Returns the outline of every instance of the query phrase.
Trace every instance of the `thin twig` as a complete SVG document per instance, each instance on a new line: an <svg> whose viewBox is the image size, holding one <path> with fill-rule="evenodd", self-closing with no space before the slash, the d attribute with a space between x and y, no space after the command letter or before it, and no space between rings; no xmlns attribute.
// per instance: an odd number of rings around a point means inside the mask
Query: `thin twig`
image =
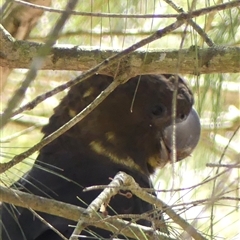
<svg viewBox="0 0 240 240"><path fill-rule="evenodd" d="M240 124L237 129L234 132L230 138L227 145L225 147L219 160L219 163L220 165L223 159L223 157L224 157L229 145L240 128ZM210 226L210 236L212 237L214 236L214 232L213 228L214 224L213 225L214 221L214 204L212 204L211 209ZM217 182L217 178L215 178L213 182L213 184L211 196L213 198L215 197L216 187ZM218 175L219 173L219 169L218 167L215 174ZM229 168L228 170L230 170Z"/></svg>
<svg viewBox="0 0 240 240"><path fill-rule="evenodd" d="M176 18L180 15L178 14L127 14L107 13L96 13L86 12L70 11L70 14L75 15L98 17L105 18L103 17L110 18ZM188 18L190 18L206 14L214 11L218 11L230 8L236 7L240 5L239 0L235 1L234 1L221 4L204 8L199 9L190 13ZM16 3L26 5L30 7L41 9L45 11L53 12L58 13L62 13L65 11L42 6L19 0L15 0Z"/></svg>
<svg viewBox="0 0 240 240"><path fill-rule="evenodd" d="M209 198L205 198L207 199L201 199L194 201L181 203L179 204L175 204L170 207L185 207L189 205L196 206L200 204L210 204L208 203L213 202L213 199ZM219 201L227 201L225 200L232 201L240 201L240 198L236 197L219 197L215 199L214 198L214 202Z"/></svg>
<svg viewBox="0 0 240 240"><path fill-rule="evenodd" d="M99 13L87 12L71 11L72 16L73 15L82 16L96 17L107 18L175 18L179 15L177 14L128 14L110 13ZM24 1L19 0L15 0L13 1L19 4L28 6L34 8L39 9L50 12L59 13L61 13L60 14L64 12L64 10L55 9L50 7L47 7L31 3Z"/></svg>
<svg viewBox="0 0 240 240"><path fill-rule="evenodd" d="M234 164L221 164L211 163L207 163L206 166L209 167L218 167L231 168L231 169L234 168L240 168L240 164L239 162L237 166Z"/></svg>
<svg viewBox="0 0 240 240"><path fill-rule="evenodd" d="M36 217L42 222L50 229L52 230L60 237L64 240L68 240L66 237L65 238L61 232L60 232L49 223L42 217L36 212L32 209L30 207L29 209L35 217Z"/></svg>
<svg viewBox="0 0 240 240"><path fill-rule="evenodd" d="M206 33L208 32L213 28L214 24L212 24L214 20L214 16L219 13L216 11L209 13L206 17L204 25L204 32ZM215 5L216 3L217 5L223 2L221 1L223 0L219 0L215 1ZM201 39L200 44L200 46L202 46L204 39ZM232 46L234 44L230 44L230 43L228 44ZM205 3L208 4L210 3Z"/></svg>
<svg viewBox="0 0 240 240"><path fill-rule="evenodd" d="M20 114L22 115L17 115L11 118L11 121L19 123L25 125L33 125L37 127L42 127L48 124L49 122L49 118L41 116L32 115L28 114Z"/></svg>
<svg viewBox="0 0 240 240"><path fill-rule="evenodd" d="M87 207L86 212L90 217L94 215L100 209L101 205L106 204L110 201L111 197L117 194L118 192L118 188L120 188L123 184L122 179L118 176L120 175L116 175L109 185L108 184L108 188L105 188L93 202ZM84 221L81 219L79 219L79 220L76 227L73 232L70 238L70 240L78 240L78 236L84 228Z"/></svg>
<svg viewBox="0 0 240 240"><path fill-rule="evenodd" d="M141 189L131 176L127 175L126 173L120 172L119 174L123 175L122 177L124 180L124 184L128 186L131 191L138 197L145 201L149 202L150 204L155 205L159 208L163 210L172 220L180 226L192 237L196 240L206 240L206 238L204 237L193 227L177 214L173 211L171 207L159 199L148 193L143 190L141 192L140 189ZM132 187L134 188L132 190L131 186ZM139 190L134 190L137 189Z"/></svg>
<svg viewBox="0 0 240 240"><path fill-rule="evenodd" d="M11 141L16 138L18 138L18 137L27 133L31 132L37 128L37 126L32 126L30 127L25 129L21 131L15 133L11 135L0 139L0 143L6 143Z"/></svg>
<svg viewBox="0 0 240 240"><path fill-rule="evenodd" d="M188 187L183 188L169 189L162 190L145 188L141 188L141 190L143 190L147 192L173 192L189 190L194 189L210 182L222 175L230 171L228 170L230 169L226 169L213 177L209 178L208 178L202 182ZM109 186L105 185L99 185L97 186L92 186L84 188L83 192L84 191L90 191L99 189L103 189ZM127 190L128 188L129 187L123 186L118 190ZM232 164L232 168L234 168L238 166L240 164L238 163L234 164ZM133 188L134 192L135 191L139 190L139 188Z"/></svg>
<svg viewBox="0 0 240 240"><path fill-rule="evenodd" d="M98 28L100 29L90 29L92 30L86 29L80 29L73 31L69 31L65 32L60 35L59 34L59 38L65 38L73 36L77 36L90 35L93 37L100 37L113 35L120 36L132 36L136 37L137 36L141 36L141 37L146 35L148 36L154 33L156 31L154 30L145 31L141 29L140 30L136 29L119 29L121 30L116 29L108 30L102 29ZM30 41L42 41L46 38L36 35L32 35L27 39ZM181 36L183 32L180 30L181 31L176 31L169 33L172 35L179 35ZM190 32L191 31L188 31L188 35Z"/></svg>
<svg viewBox="0 0 240 240"><path fill-rule="evenodd" d="M198 33L208 45L208 46L213 47L215 44L213 42L208 36L202 28L191 19L189 19L188 22ZM167 3L174 9L179 13L185 13L183 9L175 4L175 3L170 0L163 0Z"/></svg>

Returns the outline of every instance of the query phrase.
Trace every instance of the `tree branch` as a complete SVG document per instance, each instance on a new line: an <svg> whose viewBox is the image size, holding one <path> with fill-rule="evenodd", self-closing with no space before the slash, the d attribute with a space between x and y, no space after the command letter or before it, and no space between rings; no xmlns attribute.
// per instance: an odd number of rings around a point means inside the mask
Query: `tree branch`
<svg viewBox="0 0 240 240"><path fill-rule="evenodd" d="M102 17L111 18L171 18L176 17L176 18L180 15L176 14L129 14L107 13L103 13L83 12L75 11L71 10L71 15L86 16L95 17L99 17L104 18ZM240 5L239 0L235 1L233 1L221 4L208 7L196 10L189 13L184 14L185 16L190 15L192 16L187 18L195 17L209 13L214 11L218 11L235 7L237 7ZM39 6L38 4L34 4L19 0L14 0L19 4L20 4L31 7L35 9L38 9L51 12L59 13L63 13L64 11L65 10L61 10L43 6Z"/></svg>
<svg viewBox="0 0 240 240"><path fill-rule="evenodd" d="M212 40L211 40L203 29L191 19L190 18L188 22L202 38L208 45L209 47L213 47L215 45ZM174 3L173 1L169 0L163 0L167 3L175 10L179 13L185 13L185 11Z"/></svg>
<svg viewBox="0 0 240 240"><path fill-rule="evenodd" d="M175 240L157 231L152 229L152 228L139 225L115 218L109 216L105 216L99 212L91 215L87 214L84 208L50 199L33 195L19 191L2 187L0 185L0 200L4 202L10 203L20 207L29 208L42 212L72 220L77 221L81 218L87 225L91 225L103 229L114 232L117 230L121 230L121 234L131 238L138 239L143 239L143 233L148 240L156 239L156 235L159 240Z"/></svg>
<svg viewBox="0 0 240 240"><path fill-rule="evenodd" d="M137 74L147 74L176 73L176 67L179 62L178 73L185 74L227 73L231 73L240 72L240 47L232 47L216 46L214 47L201 49L197 47L192 47L188 49L174 50L158 50L138 51L133 52L131 55L124 57L124 67L130 69ZM114 55L120 54L122 50L115 50L94 48L90 48L68 45L55 45L47 55L44 63L41 69L46 70L72 70L85 71L93 67ZM0 49L1 57L0 66L14 68L29 68L30 64L38 51L42 48L42 44L24 41L11 41L6 37L4 35L2 29L0 37L1 44ZM101 73L113 76L116 65L110 65L99 72ZM183 61L178 61L180 55L182 60Z"/></svg>
<svg viewBox="0 0 240 240"><path fill-rule="evenodd" d="M206 240L206 238L204 237L192 226L181 217L172 210L172 208L161 200L148 193L140 188L138 184L136 183L132 177L123 172L122 172L117 173L124 179L124 185L129 186L129 188L136 196L149 203L156 206L161 209L176 223L180 226L192 237L196 240ZM132 187L134 188L132 190L131 186Z"/></svg>

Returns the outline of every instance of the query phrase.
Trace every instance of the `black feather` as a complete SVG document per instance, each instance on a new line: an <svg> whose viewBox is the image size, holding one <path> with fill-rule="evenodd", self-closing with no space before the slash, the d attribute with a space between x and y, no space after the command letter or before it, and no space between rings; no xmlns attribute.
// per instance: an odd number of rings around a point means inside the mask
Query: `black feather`
<svg viewBox="0 0 240 240"><path fill-rule="evenodd" d="M113 178L117 172L123 171L131 175L141 187L150 188L151 184L149 178L156 168L162 167L168 163L169 159L161 145L162 133L165 127L171 124L173 90L175 85L174 81L168 79L171 75L147 75L131 79L126 83L120 86L112 93L94 110L85 118L65 133L42 149L33 167L25 177L18 181L17 185L36 195L52 198L61 201L81 206L86 208L89 203L96 198L100 191L81 192L84 187L95 185L109 184L109 177ZM61 102L50 119L49 124L42 129L45 137L63 125L95 99L113 80L110 76L95 75L83 82L72 87L67 95ZM54 240L61 239L57 235L38 219L27 209L12 207L8 204L3 204L2 215L3 232L2 240L7 240L9 235L11 240ZM153 211L153 207L134 196L127 198L121 195L111 198L110 205L107 209L109 215L120 214L140 214ZM192 107L193 97L191 92L183 80L179 77L177 103L177 116L188 115ZM68 224L76 225L76 222L42 213L38 213L49 223L67 237L70 237L73 230ZM112 233L94 228L89 228L102 238L109 238ZM147 226L152 226L149 221L143 219L137 222ZM58 167L49 171L45 170L46 164ZM132 97L137 90L135 98ZM89 235L87 231L82 234Z"/></svg>

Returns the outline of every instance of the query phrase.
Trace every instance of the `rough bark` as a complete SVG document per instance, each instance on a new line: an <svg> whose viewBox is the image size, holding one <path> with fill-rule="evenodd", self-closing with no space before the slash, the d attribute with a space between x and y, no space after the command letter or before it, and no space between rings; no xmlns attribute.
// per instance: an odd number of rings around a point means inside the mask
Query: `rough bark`
<svg viewBox="0 0 240 240"><path fill-rule="evenodd" d="M142 51L136 51L129 55L121 59L121 67L137 74L155 74L170 73L174 74L178 73L185 74L227 73L231 73L240 72L240 47L233 47L215 46L217 47L205 48L203 49L192 47L188 49L158 50L148 50L148 52ZM48 55L42 68L46 70L72 70L85 71L104 61L110 57L120 52L120 50L115 50L92 48L84 48L73 46L58 45L54 47ZM2 57L0 62L0 66L4 67L8 66L12 68L29 68L31 61L35 56L42 44L23 41L8 42L6 37L4 41L0 35L0 41L1 45L0 50ZM106 68L101 73L114 76L117 67L116 63Z"/></svg>

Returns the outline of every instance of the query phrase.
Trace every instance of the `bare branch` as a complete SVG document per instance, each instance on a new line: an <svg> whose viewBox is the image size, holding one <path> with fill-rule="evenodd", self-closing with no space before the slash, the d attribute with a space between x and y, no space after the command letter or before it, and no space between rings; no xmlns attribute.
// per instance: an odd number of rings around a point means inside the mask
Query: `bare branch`
<svg viewBox="0 0 240 240"><path fill-rule="evenodd" d="M234 73L240 71L239 63L240 55L240 47L235 47L217 46L209 48L197 48L164 50L149 49L146 55L146 51L137 51L127 56L121 54L122 50L116 50L93 48L88 48L79 46L67 45L55 45L47 55L41 69L46 70L72 70L85 71L99 64L108 58L110 58L116 55L121 55L118 59L124 57L124 67L130 69L139 75L148 74L176 73L175 69L178 62L179 62L178 70L180 74L195 74L218 73ZM43 44L23 41L17 41L11 44L1 40L2 43L0 47L1 58L0 65L4 67L8 66L12 68L28 68L32 60ZM97 70L101 73L112 76L114 75L114 66L112 61L103 68ZM179 56L181 56L182 61L179 61Z"/></svg>
<svg viewBox="0 0 240 240"><path fill-rule="evenodd" d="M192 237L196 240L206 240L206 238L204 237L193 227L177 214L173 211L171 207L159 199L141 189L131 176L128 175L123 172L118 173L121 174L125 185L129 186L129 189L137 196L143 200L157 206L157 207L161 209L176 223L180 226ZM132 187L134 188L132 190L131 186Z"/></svg>
<svg viewBox="0 0 240 240"><path fill-rule="evenodd" d="M43 212L68 219L72 220L77 221L81 218L87 225L91 225L103 229L114 232L117 230L121 230L121 234L136 239L134 238L142 239L144 233L148 240L154 239L157 236L159 240L175 240L165 235L156 231L149 227L139 225L122 220L114 218L108 216L106 217L100 213L97 213L90 217L86 212L84 208L46 198L33 195L19 191L2 187L0 185L0 200L4 202L10 203L20 207L31 208L37 211Z"/></svg>
<svg viewBox="0 0 240 240"><path fill-rule="evenodd" d="M111 18L109 17L114 18L175 18L179 15L177 14L127 14L109 13L99 13L87 12L71 11L71 15L84 16L95 17L99 17L104 18L102 17ZM64 10L54 9L55 8L46 7L35 4L34 4L19 0L13 0L17 3L20 4L37 9L39 9L50 12L59 13L61 13L60 14L64 12Z"/></svg>
<svg viewBox="0 0 240 240"><path fill-rule="evenodd" d="M22 124L23 125L33 125L38 128L38 127L42 127L48 124L49 120L49 118L41 116L32 115L28 114L20 114L22 115L18 115L11 118L11 121L17 122Z"/></svg>
<svg viewBox="0 0 240 240"><path fill-rule="evenodd" d="M29 211L31 211L35 217L36 217L46 225L50 228L48 229L51 229L59 236L64 240L69 240L63 236L60 232L49 223L36 212L32 209L30 207Z"/></svg>
<svg viewBox="0 0 240 240"><path fill-rule="evenodd" d="M221 164L224 156L225 155L229 145L238 131L239 131L240 127L240 124L238 127L233 133L224 149L223 148L222 154L218 162L220 164ZM213 227L214 217L214 213L215 205L213 204L211 204L211 208L210 229L210 233L212 238L214 234ZM217 195L216 193L217 187L216 189L217 183L217 178L215 178L213 182L211 197L212 198L214 199L215 195ZM216 175L218 175L220 170L218 167L215 172ZM228 170L230 170L229 168Z"/></svg>
<svg viewBox="0 0 240 240"><path fill-rule="evenodd" d="M174 17L176 18L180 15L176 14L132 14L102 13L92 13L85 12L71 11L70 13L73 15L88 16L93 17L120 18L172 18ZM239 1L231 1L233 2L229 2L209 7L200 9L195 11L193 11L188 15L194 15L192 16L187 16L190 17L195 17L209 13L214 11L218 11L231 8L236 7L240 5ZM58 13L62 13L65 11L42 6L35 4L28 3L24 1L19 0L15 0L15 2L34 8L39 9L46 11Z"/></svg>
<svg viewBox="0 0 240 240"><path fill-rule="evenodd" d="M240 168L240 162L238 165L234 164L219 164L211 163L207 163L206 166L209 167L217 167L232 168Z"/></svg>
<svg viewBox="0 0 240 240"><path fill-rule="evenodd" d="M20 207L31 208L37 211L43 212L76 221L80 219L87 225L91 225L114 232L119 229L123 235L134 238L141 238L143 232L145 232L147 239L155 239L156 235L160 239L172 240L173 239L148 227L144 227L139 225L130 223L110 216L104 217L106 216L96 212L102 202L106 201L108 198L117 193L122 184L125 186L137 196L145 201L157 206L159 208L164 210L174 222L178 224L196 240L200 239L207 240L205 238L183 219L173 211L171 207L159 199L146 192L134 181L132 177L120 171L115 177L113 182L108 185L109 186L114 187L104 190L104 194L100 194L101 198L94 201L97 205L89 212L83 208L42 197L36 196L0 186L0 199L1 201L10 203ZM213 199L204 199L193 202L176 205L173 206L195 205L204 202L213 201ZM239 201L239 198L223 197L218 198L214 198L214 200L230 200Z"/></svg>
<svg viewBox="0 0 240 240"><path fill-rule="evenodd" d="M123 184L122 180L119 176L118 173L108 186L108 188L105 188L93 202L87 207L86 211L89 215L90 217L92 216L100 209L101 205L107 206L110 201L111 197L117 194L118 192L118 188L122 186ZM76 227L73 232L70 238L70 240L78 240L77 234L78 236L84 228L84 221L81 219L79 219L79 220Z"/></svg>
<svg viewBox="0 0 240 240"><path fill-rule="evenodd" d="M31 132L36 129L37 126L32 126L30 127L25 129L21 131L15 133L11 135L4 138L0 138L0 143L4 143L9 142L14 139L18 137L28 133Z"/></svg>
<svg viewBox="0 0 240 240"><path fill-rule="evenodd" d="M191 19L189 19L188 22L198 33L208 45L208 46L213 47L215 44L213 42L204 31L204 30ZM170 0L165 0L166 4L167 3L174 9L179 13L185 13L183 9L179 7L173 2Z"/></svg>
<svg viewBox="0 0 240 240"><path fill-rule="evenodd" d="M99 38L100 37L113 35L120 36L148 36L154 33L155 31L152 29L148 30L132 29L122 29L118 30L112 29L111 30L105 29L96 28L92 29L76 29L72 31L71 30L63 33L59 35L59 38L65 38L73 36L83 36L85 35ZM36 35L32 35L26 40L32 41L36 41L40 42L44 40L46 38ZM176 30L176 31L169 33L169 35L176 35L181 36L183 33L183 31L179 30L180 31ZM188 34L190 34L190 31L187 31Z"/></svg>

